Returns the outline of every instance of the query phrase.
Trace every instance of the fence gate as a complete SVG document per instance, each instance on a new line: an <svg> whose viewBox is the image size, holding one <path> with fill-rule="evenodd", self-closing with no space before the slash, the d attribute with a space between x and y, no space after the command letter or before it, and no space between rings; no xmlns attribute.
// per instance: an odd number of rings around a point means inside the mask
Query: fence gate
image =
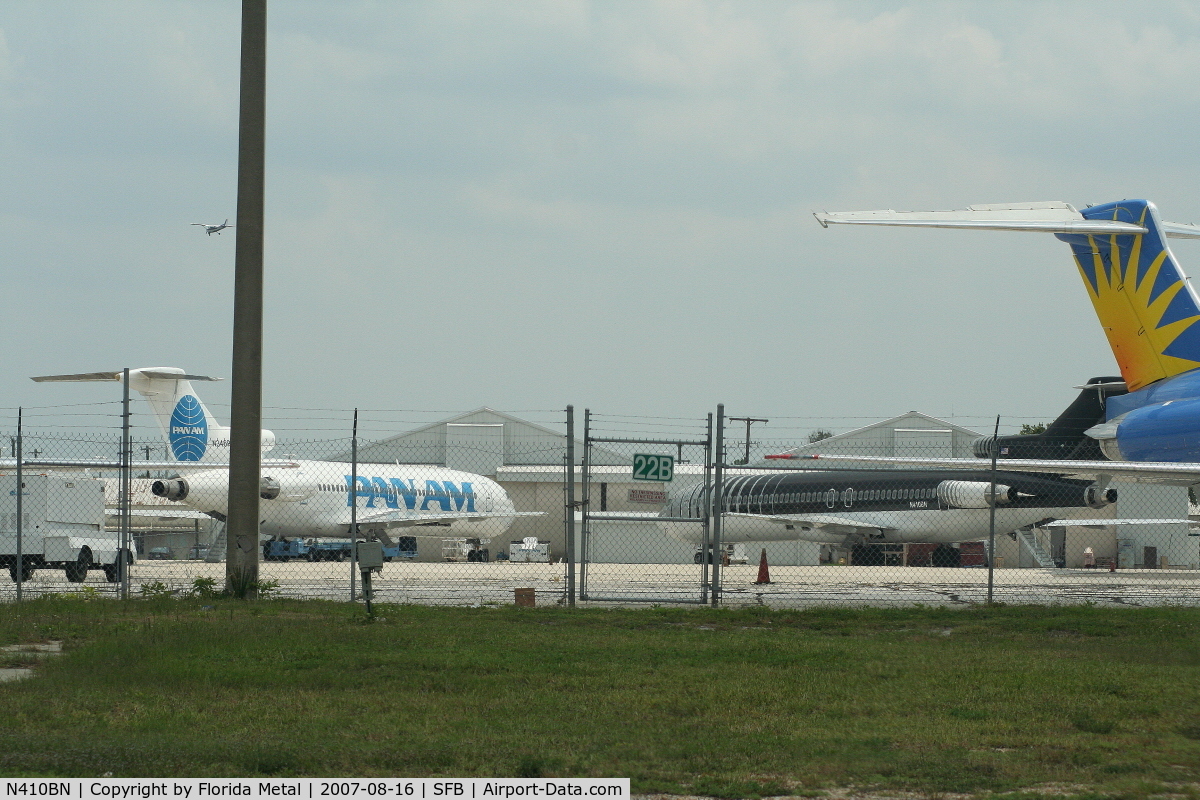
<svg viewBox="0 0 1200 800"><path fill-rule="evenodd" d="M671 420L594 415L585 409L582 464L580 474L581 497L574 515L575 559L579 569L578 596L581 601L717 604L716 575L710 564L712 559L713 420Z"/></svg>

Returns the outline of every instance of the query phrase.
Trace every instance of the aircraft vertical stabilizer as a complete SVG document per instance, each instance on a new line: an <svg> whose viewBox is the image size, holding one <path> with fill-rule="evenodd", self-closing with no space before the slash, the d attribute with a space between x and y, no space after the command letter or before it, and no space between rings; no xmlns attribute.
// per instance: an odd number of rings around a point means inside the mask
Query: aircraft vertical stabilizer
<svg viewBox="0 0 1200 800"><path fill-rule="evenodd" d="M188 374L182 369L171 367L129 369L129 388L140 393L150 406L172 457L179 462L224 462L228 460L230 429L221 425L197 396L192 386L192 380L211 381L220 379ZM97 372L92 373L33 377L33 381L44 382L119 381L123 380L123 372ZM261 449L266 452L275 445L275 437L271 431L263 430L261 436Z"/></svg>
<svg viewBox="0 0 1200 800"><path fill-rule="evenodd" d="M1128 223L1144 229L1144 233L1079 234L1071 233L1055 234L1071 246L1079 270L1129 391L1135 391L1154 382L1200 367L1200 301L1168 248L1156 207L1145 200L1126 200L1086 208L1079 213L1086 219Z"/></svg>

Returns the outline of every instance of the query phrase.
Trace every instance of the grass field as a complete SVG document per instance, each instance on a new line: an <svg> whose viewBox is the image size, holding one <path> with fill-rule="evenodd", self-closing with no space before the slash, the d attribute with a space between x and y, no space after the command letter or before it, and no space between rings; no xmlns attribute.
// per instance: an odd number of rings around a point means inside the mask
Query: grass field
<svg viewBox="0 0 1200 800"><path fill-rule="evenodd" d="M600 610L384 606L369 625L359 607L315 602L151 599L127 602L49 599L2 607L0 645L63 639L67 655L38 665L35 679L0 686L0 776L88 776L569 776L630 777L634 791L707 794L728 797L818 793L829 787L913 791L925 797L1054 789L1074 796L1200 797L1200 609L1102 609L1085 607L782 611L669 609Z"/></svg>

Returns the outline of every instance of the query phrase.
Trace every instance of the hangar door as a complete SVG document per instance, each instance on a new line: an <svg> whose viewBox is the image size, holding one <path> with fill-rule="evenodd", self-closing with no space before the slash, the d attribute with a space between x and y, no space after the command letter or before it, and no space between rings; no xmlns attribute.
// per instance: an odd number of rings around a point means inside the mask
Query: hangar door
<svg viewBox="0 0 1200 800"><path fill-rule="evenodd" d="M894 450L893 455L897 457L952 457L953 453L951 429L915 428L896 428L894 432Z"/></svg>
<svg viewBox="0 0 1200 800"><path fill-rule="evenodd" d="M504 425L500 423L446 423L446 449L445 464L449 468L491 476L495 475L497 468L504 464Z"/></svg>

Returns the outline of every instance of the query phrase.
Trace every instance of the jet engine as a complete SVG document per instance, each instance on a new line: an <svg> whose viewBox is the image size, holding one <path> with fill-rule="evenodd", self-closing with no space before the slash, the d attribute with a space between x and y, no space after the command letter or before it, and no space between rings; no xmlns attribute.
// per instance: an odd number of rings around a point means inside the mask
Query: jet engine
<svg viewBox="0 0 1200 800"><path fill-rule="evenodd" d="M1113 503L1117 502L1117 490L1112 488L1105 488L1094 482L1084 490L1084 500L1086 505L1094 509L1101 509Z"/></svg>
<svg viewBox="0 0 1200 800"><path fill-rule="evenodd" d="M260 498L266 500L271 500L277 498L281 491L281 486L278 480L269 476L265 476L261 478L260 487Z"/></svg>
<svg viewBox="0 0 1200 800"><path fill-rule="evenodd" d="M170 501L181 501L187 498L189 491L189 487L187 481L181 478L179 479L166 479L154 481L150 488L153 495L164 498Z"/></svg>
<svg viewBox="0 0 1200 800"><path fill-rule="evenodd" d="M987 508L993 505L992 498L992 486L991 482L947 480L937 484L938 500L947 506L959 508ZM1017 493L1014 488L1001 484L995 484L995 505L1005 505L1016 499Z"/></svg>

